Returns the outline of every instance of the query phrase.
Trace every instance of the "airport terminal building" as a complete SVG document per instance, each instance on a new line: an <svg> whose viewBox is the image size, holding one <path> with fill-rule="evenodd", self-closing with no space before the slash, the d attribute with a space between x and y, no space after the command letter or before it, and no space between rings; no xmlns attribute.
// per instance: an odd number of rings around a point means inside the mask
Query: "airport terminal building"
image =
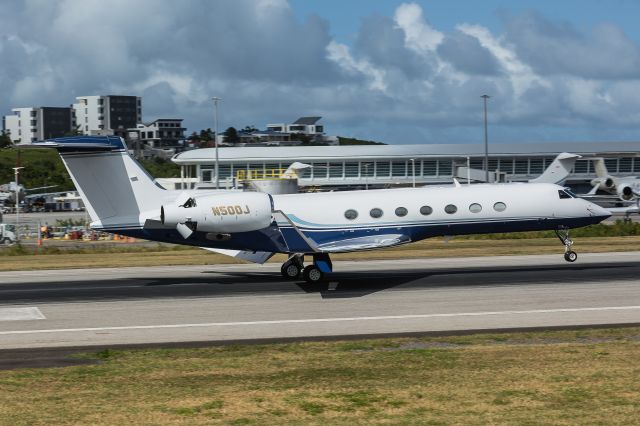
<svg viewBox="0 0 640 426"><path fill-rule="evenodd" d="M469 166L473 169L484 169L484 144L417 144L409 145L290 146L284 147L219 147L220 181L221 187L231 187L236 179L249 171L269 174L269 170L284 169L296 161L309 164L313 167L304 171L299 181L300 187L315 187L320 190L351 188L379 188L400 186L451 183L454 176L464 183L467 175L458 173L459 168ZM577 161L568 182L576 186L587 184L595 176L592 162L589 158L604 157L610 174L624 176L640 174L640 142L606 142L568 143L529 143L489 144L489 171L498 171L504 181L526 181L540 175L559 153L566 152L582 155L584 158ZM215 182L215 150L210 148L182 152L174 156L172 160L179 165L185 178L197 178L198 183L205 185Z"/></svg>

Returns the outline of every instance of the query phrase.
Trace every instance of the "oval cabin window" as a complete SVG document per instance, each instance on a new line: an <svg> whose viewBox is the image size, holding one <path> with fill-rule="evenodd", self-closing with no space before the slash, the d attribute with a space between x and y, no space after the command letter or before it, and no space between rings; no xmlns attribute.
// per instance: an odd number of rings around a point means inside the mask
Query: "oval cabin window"
<svg viewBox="0 0 640 426"><path fill-rule="evenodd" d="M420 212L421 214L426 216L432 214L433 210L430 206L423 206L420 208Z"/></svg>
<svg viewBox="0 0 640 426"><path fill-rule="evenodd" d="M506 204L502 202L496 202L493 207L495 211L501 212L506 210Z"/></svg>
<svg viewBox="0 0 640 426"><path fill-rule="evenodd" d="M447 214L453 214L457 212L457 208L455 205L451 204L448 205L444 208L446 209L444 209Z"/></svg>
<svg viewBox="0 0 640 426"><path fill-rule="evenodd" d="M477 203L474 203L469 206L469 208L470 212L474 213L478 213L482 211L482 207L481 205Z"/></svg>
<svg viewBox="0 0 640 426"><path fill-rule="evenodd" d="M345 211L344 215L346 219L353 220L357 218L358 214L356 210L350 209L346 211Z"/></svg>
<svg viewBox="0 0 640 426"><path fill-rule="evenodd" d="M373 218L379 218L383 215L383 211L381 209L377 208L373 208L370 212L370 216Z"/></svg>
<svg viewBox="0 0 640 426"><path fill-rule="evenodd" d="M408 214L408 210L406 208L402 207L398 207L395 211L395 214L400 217L406 216Z"/></svg>

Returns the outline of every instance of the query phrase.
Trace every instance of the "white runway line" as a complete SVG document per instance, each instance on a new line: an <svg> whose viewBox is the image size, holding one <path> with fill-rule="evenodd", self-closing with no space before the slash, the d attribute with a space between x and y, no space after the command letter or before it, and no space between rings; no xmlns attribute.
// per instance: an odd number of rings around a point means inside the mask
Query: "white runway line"
<svg viewBox="0 0 640 426"><path fill-rule="evenodd" d="M0 308L0 321L11 321L34 320L42 320L46 318L37 307L28 307L24 308Z"/></svg>
<svg viewBox="0 0 640 426"><path fill-rule="evenodd" d="M640 306L618 306L613 307L567 308L514 311L473 312L463 313L420 314L412 315L388 316L322 318L303 319L226 322L160 325L124 326L82 328L2 331L0 335L33 334L102 331L119 331L149 329L166 329L235 326L260 325L341 322L416 319L424 319L435 318L487 316L563 313L599 311L617 311L640 310Z"/></svg>

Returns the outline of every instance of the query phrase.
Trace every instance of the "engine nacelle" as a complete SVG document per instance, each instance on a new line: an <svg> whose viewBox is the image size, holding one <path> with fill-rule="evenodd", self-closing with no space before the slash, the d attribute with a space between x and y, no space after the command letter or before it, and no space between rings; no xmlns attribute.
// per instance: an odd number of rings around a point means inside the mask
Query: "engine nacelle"
<svg viewBox="0 0 640 426"><path fill-rule="evenodd" d="M608 176L605 178L596 178L591 181L591 185L592 187L596 187L597 186L599 190L602 190L608 192L612 192L615 188L615 181L612 176Z"/></svg>
<svg viewBox="0 0 640 426"><path fill-rule="evenodd" d="M617 189L617 195L618 195L620 199L625 200L627 201L632 199L635 195L633 190L631 186L629 185L620 185Z"/></svg>
<svg viewBox="0 0 640 426"><path fill-rule="evenodd" d="M177 227L183 236L188 233L187 238L190 234L183 229L185 226L194 231L224 233L247 232L262 229L270 225L272 218L271 214L272 210L271 198L267 193L239 192L235 193L200 196L194 195L181 205L173 204L161 206L161 221L164 225Z"/></svg>

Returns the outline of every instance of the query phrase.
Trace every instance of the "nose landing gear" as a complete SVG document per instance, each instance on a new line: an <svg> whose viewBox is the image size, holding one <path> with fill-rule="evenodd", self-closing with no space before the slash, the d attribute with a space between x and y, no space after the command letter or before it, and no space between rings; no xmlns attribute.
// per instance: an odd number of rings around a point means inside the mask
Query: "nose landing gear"
<svg viewBox="0 0 640 426"><path fill-rule="evenodd" d="M573 242L569 237L569 228L561 228L555 231L557 236L564 245L565 247L564 259L568 262L575 262L577 259L577 253L571 250Z"/></svg>

